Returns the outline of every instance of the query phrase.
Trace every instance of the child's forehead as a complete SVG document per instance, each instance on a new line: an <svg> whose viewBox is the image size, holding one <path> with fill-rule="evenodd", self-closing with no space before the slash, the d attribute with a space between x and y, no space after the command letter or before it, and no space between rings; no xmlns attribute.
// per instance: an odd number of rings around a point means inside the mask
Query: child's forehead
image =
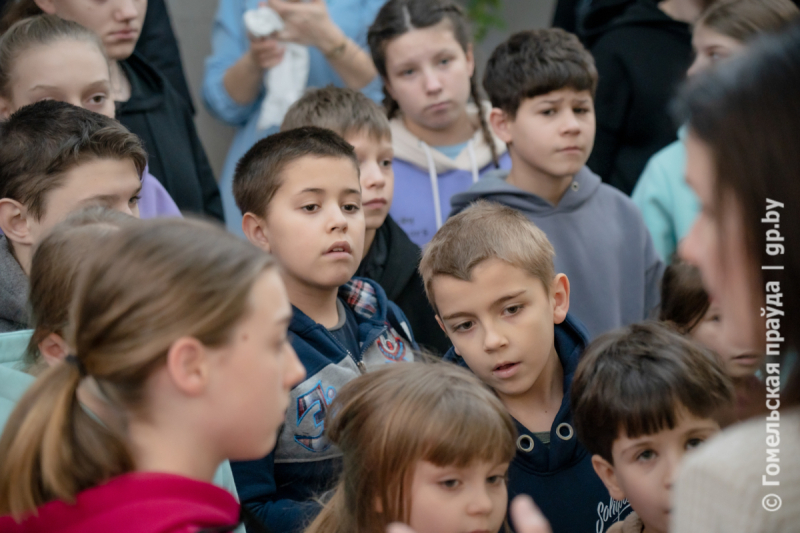
<svg viewBox="0 0 800 533"><path fill-rule="evenodd" d="M366 127L359 129L360 130L345 132L342 137L350 144L353 145L356 152L367 150L380 151L392 149L392 139L390 133L386 134L372 131Z"/></svg>
<svg viewBox="0 0 800 533"><path fill-rule="evenodd" d="M534 104L547 102L566 101L570 102L578 100L586 100L593 101L592 93L588 89L582 90L578 90L572 87L566 86L541 94L530 97L523 98L522 103L527 103Z"/></svg>
<svg viewBox="0 0 800 533"><path fill-rule="evenodd" d="M501 299L510 292L521 292L529 294L539 294L547 290L543 281L522 267L494 258L490 258L480 262L472 268L467 279L463 279L446 273L438 273L433 275L432 282L437 304L445 299L449 300L454 297L460 300L467 298L475 303L479 300L483 303L493 304L496 300ZM465 290L465 284L470 284L469 290ZM499 289L504 290L503 294L495 292Z"/></svg>
<svg viewBox="0 0 800 533"><path fill-rule="evenodd" d="M324 156L314 156L310 155L298 158L288 163L279 174L281 182L279 188L291 194L296 194L311 189L330 193L353 189L360 193L359 169L352 160L346 157Z"/></svg>

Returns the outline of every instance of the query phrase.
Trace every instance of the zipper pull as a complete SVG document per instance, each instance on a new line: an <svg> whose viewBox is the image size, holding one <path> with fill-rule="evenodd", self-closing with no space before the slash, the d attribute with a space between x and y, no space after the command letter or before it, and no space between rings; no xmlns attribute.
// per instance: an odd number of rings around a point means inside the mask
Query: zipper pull
<svg viewBox="0 0 800 533"><path fill-rule="evenodd" d="M356 362L357 366L362 374L366 374L367 373L367 369L364 363L360 360Z"/></svg>

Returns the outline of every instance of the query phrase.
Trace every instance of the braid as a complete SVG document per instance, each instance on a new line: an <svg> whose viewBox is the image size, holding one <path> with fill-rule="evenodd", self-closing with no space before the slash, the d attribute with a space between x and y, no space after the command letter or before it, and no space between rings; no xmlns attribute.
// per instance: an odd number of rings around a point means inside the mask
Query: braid
<svg viewBox="0 0 800 533"><path fill-rule="evenodd" d="M481 97L474 75L470 79L470 88L471 96L478 108L478 115L480 122L480 126L483 134L484 140L489 146L492 154L492 161L496 169L499 168L499 163L498 156L494 140L483 112Z"/></svg>

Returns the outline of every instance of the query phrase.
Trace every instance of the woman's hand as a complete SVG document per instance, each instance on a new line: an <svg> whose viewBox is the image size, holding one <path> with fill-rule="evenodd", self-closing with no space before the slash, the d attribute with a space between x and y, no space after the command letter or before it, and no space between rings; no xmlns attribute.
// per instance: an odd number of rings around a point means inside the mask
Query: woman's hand
<svg viewBox="0 0 800 533"><path fill-rule="evenodd" d="M280 43L277 39L270 37L257 38L251 36L250 41L249 58L254 68L262 71L274 67L282 61L285 51L285 46Z"/></svg>
<svg viewBox="0 0 800 533"><path fill-rule="evenodd" d="M277 33L276 37L280 40L315 47L325 54L338 45L344 37L343 33L330 18L325 0L310 0L306 1L286 0L269 0L268 6L277 12L284 21L285 27L283 31Z"/></svg>

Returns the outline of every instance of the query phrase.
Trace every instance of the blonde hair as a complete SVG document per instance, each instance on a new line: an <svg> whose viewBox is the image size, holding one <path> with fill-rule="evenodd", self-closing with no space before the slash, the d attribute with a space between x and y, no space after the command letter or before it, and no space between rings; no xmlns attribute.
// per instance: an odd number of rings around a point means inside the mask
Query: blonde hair
<svg viewBox="0 0 800 533"><path fill-rule="evenodd" d="M16 21L0 36L0 95L10 97L11 74L17 60L22 53L34 47L49 45L63 40L84 41L95 45L103 58L108 59L102 41L95 33L75 22L63 19L55 15L40 14L32 17Z"/></svg>
<svg viewBox="0 0 800 533"><path fill-rule="evenodd" d="M0 441L0 514L21 515L52 499L72 500L77 493L135 468L125 435L115 428L124 428L127 413L142 409L147 378L165 363L167 351L177 338L192 336L208 347L227 344L234 328L249 312L249 294L253 285L273 263L273 258L207 222L156 218L122 228L114 239L106 239L80 274L72 302L66 339L75 359L69 364L59 364L47 370L24 395L9 419ZM104 426L90 417L77 399L77 388L86 375L94 380L119 418Z"/></svg>
<svg viewBox="0 0 800 533"><path fill-rule="evenodd" d="M553 260L555 252L545 233L516 210L493 202L479 200L460 213L448 219L425 248L419 268L424 281L426 294L433 308L438 312L432 287L432 282L436 276L448 275L464 281L470 281L472 270L480 263L489 259L499 259L528 273L542 282L547 293L555 274Z"/></svg>
<svg viewBox="0 0 800 533"><path fill-rule="evenodd" d="M704 26L723 35L744 43L764 32L778 32L798 16L800 11L790 0L720 0L707 9L696 23L696 26Z"/></svg>
<svg viewBox="0 0 800 533"><path fill-rule="evenodd" d="M513 421L497 397L470 372L449 363L391 365L357 378L342 388L331 407L332 416L326 423L327 436L343 452L343 471L332 497L305 533L367 533L384 531L389 523L397 521L408 523L411 509L411 477L418 461L428 461L438 466L468 466L477 461L509 463L515 455L516 430Z"/></svg>

